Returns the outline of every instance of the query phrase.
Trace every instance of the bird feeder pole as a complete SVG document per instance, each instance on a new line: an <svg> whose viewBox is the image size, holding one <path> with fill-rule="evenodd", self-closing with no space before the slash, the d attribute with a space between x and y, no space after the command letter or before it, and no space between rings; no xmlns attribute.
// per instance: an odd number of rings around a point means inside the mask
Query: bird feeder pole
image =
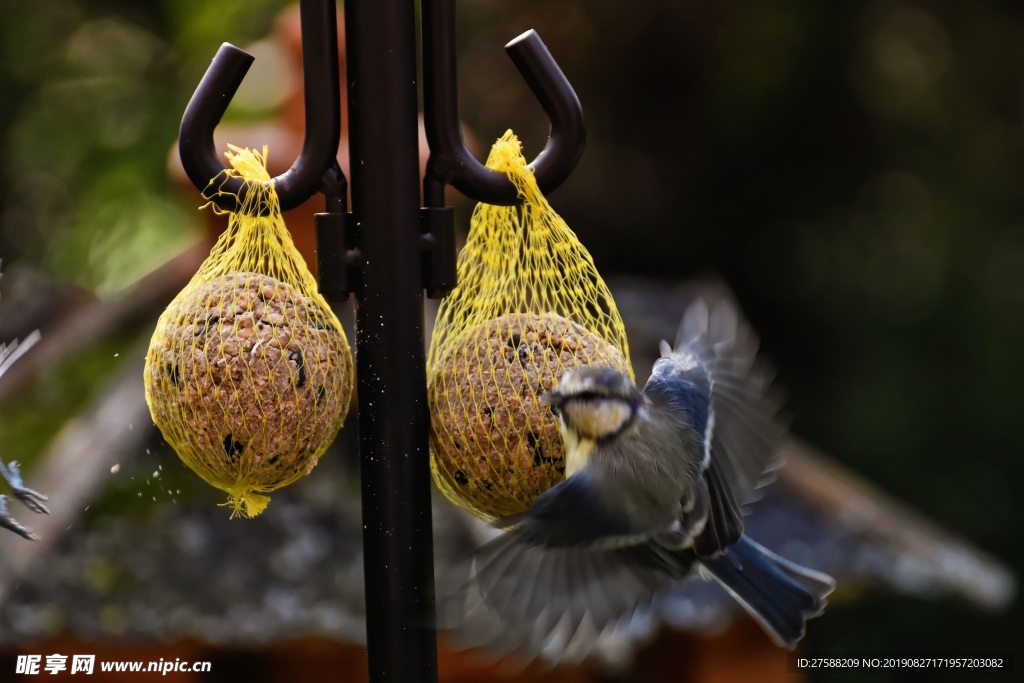
<svg viewBox="0 0 1024 683"><path fill-rule="evenodd" d="M363 508L367 644L371 682L428 682L437 680L436 640L433 630L433 577L428 438L429 420L426 399L424 347L423 284L421 270L415 7L414 0L345 2L352 208L354 225L363 259L357 292L356 343Z"/></svg>

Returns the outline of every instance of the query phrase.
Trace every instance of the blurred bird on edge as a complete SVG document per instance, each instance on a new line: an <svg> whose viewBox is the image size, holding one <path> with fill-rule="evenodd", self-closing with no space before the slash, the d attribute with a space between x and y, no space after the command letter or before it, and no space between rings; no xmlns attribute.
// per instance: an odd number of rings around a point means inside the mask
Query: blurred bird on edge
<svg viewBox="0 0 1024 683"><path fill-rule="evenodd" d="M48 500L46 496L24 485L18 463L14 460L7 466L0 458L0 476L7 484L16 498L34 512L38 513L49 514L49 510L42 502ZM10 344L0 341L0 378L14 362L38 341L40 336L38 331L34 331L20 345L18 340L13 340ZM37 540L38 538L32 530L15 520L8 510L6 496L0 494L0 528L5 528L28 540Z"/></svg>
<svg viewBox="0 0 1024 683"><path fill-rule="evenodd" d="M718 581L763 627L776 644L791 648L804 636L806 619L820 615L835 584L830 576L787 561L744 535L743 509L776 466L784 429L777 417L780 401L771 391L771 375L757 358L758 340L725 299L708 302L697 300L684 314L675 348L662 341L662 354L642 392L628 377L608 368L592 367L569 371L543 399L558 416L566 453L566 480L540 495L528 510L497 522L510 530L479 548L469 560L456 565L438 582L437 621L463 644L502 654L516 649L526 660L539 659L551 664L582 661L606 632L623 625L672 582L697 575Z"/></svg>

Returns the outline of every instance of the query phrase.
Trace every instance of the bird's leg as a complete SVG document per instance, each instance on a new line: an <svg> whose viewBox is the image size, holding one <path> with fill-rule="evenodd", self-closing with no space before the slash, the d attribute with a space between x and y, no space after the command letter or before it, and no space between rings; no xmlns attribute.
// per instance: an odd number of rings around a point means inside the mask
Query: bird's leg
<svg viewBox="0 0 1024 683"><path fill-rule="evenodd" d="M8 483L14 496L33 512L41 514L49 514L49 510L42 502L49 500L47 496L25 486L23 482L17 461L13 461L6 466L0 458L0 474Z"/></svg>
<svg viewBox="0 0 1024 683"><path fill-rule="evenodd" d="M7 508L6 496L0 494L0 527L8 529L28 540L37 540L38 536L30 529L22 525L9 515Z"/></svg>

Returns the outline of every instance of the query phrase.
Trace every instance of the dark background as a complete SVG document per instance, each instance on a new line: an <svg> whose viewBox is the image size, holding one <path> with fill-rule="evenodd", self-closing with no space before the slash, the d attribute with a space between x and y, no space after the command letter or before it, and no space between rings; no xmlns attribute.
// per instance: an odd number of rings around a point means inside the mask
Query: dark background
<svg viewBox="0 0 1024 683"><path fill-rule="evenodd" d="M546 121L500 48L528 27L538 30L579 93L587 120L588 147L577 171L550 199L582 239L605 277L633 273L672 282L712 274L727 281L757 328L787 390L795 432L944 526L970 539L1021 573L1024 464L1024 281L1022 5L1014 0L955 2L592 0L460 1L462 118L484 145L512 126L532 158L545 142ZM244 46L268 34L282 1L164 0L160 2L56 0L35 4L5 0L0 3L0 250L5 266L29 265L103 296L117 291L198 238L203 217L175 191L166 168L182 110L217 46L225 40ZM1000 615L981 614L957 604L873 595L835 609L812 625L804 650L810 654L919 653L964 654L1021 651L1024 621L1019 602ZM266 118L277 106L273 73L254 69L230 114L236 120Z"/></svg>

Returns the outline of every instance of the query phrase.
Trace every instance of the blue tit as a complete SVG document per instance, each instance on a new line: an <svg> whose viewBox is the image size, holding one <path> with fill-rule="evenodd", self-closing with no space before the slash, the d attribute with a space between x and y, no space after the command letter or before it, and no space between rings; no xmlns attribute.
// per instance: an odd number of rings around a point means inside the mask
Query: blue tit
<svg viewBox="0 0 1024 683"><path fill-rule="evenodd" d="M483 646L499 653L517 649L525 658L561 662L582 660L602 635L629 620L671 582L698 575L718 582L752 615L777 644L791 648L804 636L806 619L820 615L835 584L831 577L788 561L759 545L743 533L744 506L756 499L756 490L779 463L779 445L785 431L776 417L781 404L771 389L771 375L757 357L758 341L730 303L696 301L684 314L675 348L662 341L662 353L642 391L625 375L609 368L591 367L569 371L543 399L557 415L566 451L566 479L539 496L526 511L499 522L508 531L479 548L469 561L456 565L438 582L438 622L467 646Z"/></svg>

